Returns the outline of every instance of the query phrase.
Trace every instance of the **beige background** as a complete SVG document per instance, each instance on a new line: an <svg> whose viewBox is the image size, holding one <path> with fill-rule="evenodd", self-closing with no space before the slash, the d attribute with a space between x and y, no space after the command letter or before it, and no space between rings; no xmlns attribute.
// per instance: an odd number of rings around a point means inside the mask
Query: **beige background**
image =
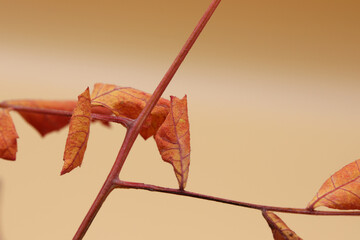
<svg viewBox="0 0 360 240"><path fill-rule="evenodd" d="M188 94L191 127L192 159L187 190L250 202L279 206L305 207L325 179L343 166L360 157L360 67L359 1L289 0L258 0L248 1L224 0L163 96ZM98 82L112 83L152 92L211 0L99 1L26 1L0 0L0 99L36 98L45 99L75 99L86 87ZM64 176L59 176L67 130L51 134L43 139L15 113L12 113L19 136L17 162L0 161L0 240L37 239L71 239L102 184L116 156L125 132L120 125L107 130L97 123L92 126L88 147L82 167ZM116 239L273 239L270 232L259 211L199 200L135 190L117 190L111 194L86 235L87 240ZM143 141L139 137L120 175L122 179L173 187L178 186L170 165L162 162L153 140ZM319 217L284 214L279 214L303 239L358 239L359 217Z"/></svg>

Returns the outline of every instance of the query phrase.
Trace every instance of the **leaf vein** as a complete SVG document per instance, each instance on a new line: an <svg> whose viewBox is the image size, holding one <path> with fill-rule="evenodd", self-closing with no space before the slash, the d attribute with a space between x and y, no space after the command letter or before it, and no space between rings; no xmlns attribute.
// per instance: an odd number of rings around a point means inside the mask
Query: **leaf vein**
<svg viewBox="0 0 360 240"><path fill-rule="evenodd" d="M158 133L158 137L162 139L164 141L170 143L174 145L179 145L179 143L177 142L173 142L163 136L159 134Z"/></svg>
<svg viewBox="0 0 360 240"><path fill-rule="evenodd" d="M107 91L95 96L93 99L96 99L107 95L113 93L111 92L120 91L120 89L126 89L129 87L117 87L111 90ZM97 92L100 93L100 90ZM102 87L103 88L105 85L102 86Z"/></svg>
<svg viewBox="0 0 360 240"><path fill-rule="evenodd" d="M180 188L183 188L184 186L183 173L184 173L183 169L183 165L182 150L182 146L180 144L178 135L175 122L174 113L174 104L172 100L171 105L171 115L174 126L173 125L176 138L179 148L180 161L181 181Z"/></svg>
<svg viewBox="0 0 360 240"><path fill-rule="evenodd" d="M334 201L335 200L330 199L326 196L325 195L324 199L334 204L334 205L339 206L339 204ZM337 207L337 208L338 208L339 207Z"/></svg>
<svg viewBox="0 0 360 240"><path fill-rule="evenodd" d="M352 194L359 199L360 199L360 196L353 192L347 189L341 188L342 190L348 192Z"/></svg>
<svg viewBox="0 0 360 240"><path fill-rule="evenodd" d="M318 198L312 205L313 206L320 200L323 198L327 199L326 197L330 194L349 184L353 182L354 182L360 178L360 176L357 176L357 177L351 180L346 183L343 184L339 186L334 188L333 190L329 191L328 192L324 194L319 197Z"/></svg>

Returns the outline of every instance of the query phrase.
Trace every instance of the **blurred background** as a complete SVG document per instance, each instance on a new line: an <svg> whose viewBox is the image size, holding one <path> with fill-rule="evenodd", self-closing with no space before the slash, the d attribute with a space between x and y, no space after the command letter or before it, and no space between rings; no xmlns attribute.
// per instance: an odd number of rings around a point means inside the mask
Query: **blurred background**
<svg viewBox="0 0 360 240"><path fill-rule="evenodd" d="M325 180L337 170L360 157L360 93L360 30L360 1L320 0L256 0L248 1L224 0L219 7L166 91L163 97L188 95L192 150L191 161L187 190L238 200L269 205L289 207L305 207ZM148 92L153 91L209 4L211 0L96 1L0 0L0 100L25 98L38 99L75 99L88 85L91 89L94 83L101 82L133 87ZM97 123L92 125L88 147L82 167L60 177L67 129L49 135L43 139L15 113L12 114L19 136L17 162L0 161L0 240L37 239L71 239L101 187L113 163L126 131L120 125L107 129ZM270 230L258 211L195 199L137 190L116 190L108 198L86 235L87 240L116 239L273 239ZM136 181L169 187L178 187L171 165L163 162L152 139L145 141L139 137L129 156L121 174L123 180ZM320 217L284 214L278 214L303 239L354 239L358 237L359 217Z"/></svg>

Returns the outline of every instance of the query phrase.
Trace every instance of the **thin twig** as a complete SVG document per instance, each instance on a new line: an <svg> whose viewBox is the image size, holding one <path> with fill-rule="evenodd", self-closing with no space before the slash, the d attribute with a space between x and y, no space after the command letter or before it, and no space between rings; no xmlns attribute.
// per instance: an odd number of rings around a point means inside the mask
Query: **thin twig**
<svg viewBox="0 0 360 240"><path fill-rule="evenodd" d="M67 111L54 109L50 109L31 107L21 106L8 104L4 102L0 104L0 108L9 108L16 111L21 112L25 112L42 114L57 115L67 117L71 117L72 115L72 111ZM134 120L129 118L117 116L106 115L100 114L96 114L92 113L91 116L92 119L101 121L118 123L123 124L126 128L134 122Z"/></svg>
<svg viewBox="0 0 360 240"><path fill-rule="evenodd" d="M154 185L147 184L134 182L123 181L119 179L115 181L115 188L136 189L140 189L171 194L184 196L202 199L212 201L243 207L255 209L263 211L267 211L282 212L296 214L315 215L338 216L360 216L360 211L324 211L310 210L303 208L290 208L271 206L250 203L232 200L198 193L182 190L171 188L162 187Z"/></svg>

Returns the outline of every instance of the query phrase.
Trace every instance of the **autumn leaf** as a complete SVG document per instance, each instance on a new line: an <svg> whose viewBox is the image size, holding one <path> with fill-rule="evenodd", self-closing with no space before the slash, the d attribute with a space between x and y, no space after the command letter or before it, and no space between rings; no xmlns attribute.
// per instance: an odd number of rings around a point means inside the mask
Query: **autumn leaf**
<svg viewBox="0 0 360 240"><path fill-rule="evenodd" d="M32 126L39 132L41 136L44 136L51 132L59 130L66 126L70 122L70 117L66 116L51 114L37 113L29 111L18 111L21 116ZM67 100L62 101L50 100L12 100L3 102L4 105L14 106L25 107L30 107L36 109L41 109L58 110L72 112L76 105L77 101ZM92 113L107 115L112 115L111 111L103 107L97 106L92 108ZM106 126L109 126L109 122L100 121Z"/></svg>
<svg viewBox="0 0 360 240"><path fill-rule="evenodd" d="M11 117L9 113L9 109L0 109L0 158L2 158L8 160L14 160L16 159L17 147L17 140L18 136L14 125Z"/></svg>
<svg viewBox="0 0 360 240"><path fill-rule="evenodd" d="M87 88L84 93L78 96L78 102L73 112L70 122L69 131L66 143L64 155L64 163L61 175L69 172L73 169L81 165L87 145L89 134L91 118L91 105L89 88Z"/></svg>
<svg viewBox="0 0 360 240"><path fill-rule="evenodd" d="M335 173L328 179L324 183L316 195L308 205L307 208L311 210L318 207L323 206L331 208L345 210L356 209L360 209L360 159L347 165Z"/></svg>
<svg viewBox="0 0 360 240"><path fill-rule="evenodd" d="M179 184L180 189L184 189L187 181L190 162L190 137L188 115L187 103L187 99L186 94L183 99L179 99L175 97L171 96L170 112L156 134L155 139L159 150L163 160L172 164Z"/></svg>
<svg viewBox="0 0 360 240"><path fill-rule="evenodd" d="M275 240L303 240L298 236L297 236L295 232L290 229L289 228L277 215L272 212L268 211L263 211L263 215L272 231L274 239Z"/></svg>
<svg viewBox="0 0 360 240"><path fill-rule="evenodd" d="M94 85L94 89L91 95L91 102L93 106L102 106L107 108L111 110L116 116L120 116L129 118L133 119L137 118L140 113L145 106L151 94L146 93L136 89L128 87L120 87L115 85L98 83ZM145 139L150 138L148 137L153 136L164 121L169 111L169 107L170 105L169 101L161 98L150 114L145 121L140 131L140 135Z"/></svg>
<svg viewBox="0 0 360 240"><path fill-rule="evenodd" d="M31 125L39 132L42 137L49 133L54 131L59 130L64 127L69 123L70 118L66 116L45 114L41 113L28 112L23 111L19 111L19 114ZM3 102L8 105L17 106L28 107L40 109L51 109L67 111L72 111L76 105L76 101L58 101L36 100L12 100Z"/></svg>

